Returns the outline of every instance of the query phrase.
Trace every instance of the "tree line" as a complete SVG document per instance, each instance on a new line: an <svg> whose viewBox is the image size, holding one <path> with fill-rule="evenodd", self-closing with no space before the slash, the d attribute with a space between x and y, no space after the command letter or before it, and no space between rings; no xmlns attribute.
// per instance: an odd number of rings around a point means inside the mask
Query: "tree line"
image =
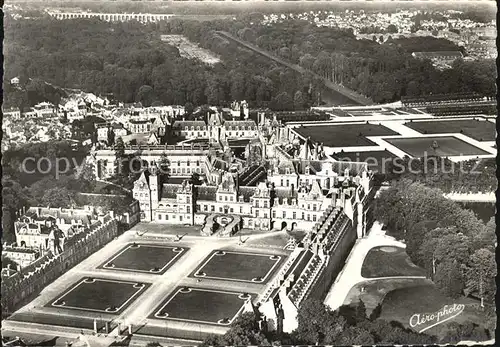
<svg viewBox="0 0 500 347"><path fill-rule="evenodd" d="M392 185L389 189L382 191L379 197L375 202L374 214L387 226L389 233L399 239L404 239L407 246L406 250L411 260L416 264L424 268L440 290L449 297L458 297L462 295L471 295L482 300L480 302L488 307L494 307L496 289L495 282L496 271L495 254L495 246L496 238L494 217L485 225L472 211L461 208L458 204L444 197L441 190L424 186L424 184L406 179L402 179Z"/></svg>
<svg viewBox="0 0 500 347"><path fill-rule="evenodd" d="M457 46L448 40L429 37L392 39L381 45L371 40L357 40L351 29L342 29L321 27L302 21L297 20L269 25L263 25L238 22L233 24L232 33L266 50L274 53L284 59L300 65L336 83L342 84L372 98L375 102L391 102L399 99L403 96L420 96L439 93L474 92L493 96L495 92L495 82L496 66L493 60L465 62L461 60L456 61L451 69L441 71L434 68L429 60L420 61L411 56L412 51L427 51L460 50Z"/></svg>
<svg viewBox="0 0 500 347"><path fill-rule="evenodd" d="M456 343L466 339L485 340L489 338L488 332L471 322L460 324L454 323L448 324L448 333L440 339L435 336L417 332L405 327L397 321L387 321L379 318L381 311L380 304L368 315L364 304L361 300L355 304L345 305L334 311L318 300L308 299L299 307L297 316L298 326L292 333L281 333L260 329L254 313L244 313L235 320L228 331L223 335L212 335L206 338L200 346L273 345L338 345L342 346L353 345L390 345L394 344L403 345L407 344L418 345L441 343Z"/></svg>

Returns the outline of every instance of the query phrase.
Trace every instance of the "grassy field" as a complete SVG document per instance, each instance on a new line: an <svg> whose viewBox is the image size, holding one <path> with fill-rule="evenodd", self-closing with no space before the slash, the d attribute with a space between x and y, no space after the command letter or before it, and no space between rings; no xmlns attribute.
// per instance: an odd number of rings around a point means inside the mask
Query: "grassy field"
<svg viewBox="0 0 500 347"><path fill-rule="evenodd" d="M361 275L366 278L388 277L397 276L425 276L425 270L413 264L406 253L405 248L393 247L376 247L371 249L364 260L361 271Z"/></svg>
<svg viewBox="0 0 500 347"><path fill-rule="evenodd" d="M361 282L354 286L350 291L345 299L344 304L348 304L355 303L361 300L364 302L367 310L367 314L370 314L373 309L380 303L383 301L385 296L392 291L398 289L417 286L428 285L432 285L432 281L425 279L416 279L412 278L408 279L402 278L390 279L372 280Z"/></svg>
<svg viewBox="0 0 500 347"><path fill-rule="evenodd" d="M476 308L477 301L468 298L462 297L455 299L449 298L440 293L432 283L427 285L415 286L397 289L392 291L386 295L382 303L382 308L381 319L397 321L408 327L411 316L415 314L432 313L439 311L446 305L461 304L465 304L466 306L463 312L448 322L463 323L467 321L471 321L481 326L485 322L486 318L484 313ZM441 324L434 327L425 332L429 334L438 336L439 338L443 337L447 330L445 324Z"/></svg>
<svg viewBox="0 0 500 347"><path fill-rule="evenodd" d="M375 146L376 144L365 137L368 136L381 136L398 135L397 133L381 125L360 123L358 124L343 124L302 127L294 129L298 133L306 138L309 137L314 141L322 143L326 146L331 147L367 146Z"/></svg>
<svg viewBox="0 0 500 347"><path fill-rule="evenodd" d="M410 156L419 158L423 157L425 153L429 156L435 154L442 157L466 155L485 155L489 153L466 142L452 136L445 136L443 137L430 137L408 138L398 138L384 139L389 143L395 146L401 150L409 154ZM435 140L438 146L435 152L432 146Z"/></svg>
<svg viewBox="0 0 500 347"><path fill-rule="evenodd" d="M149 272L156 274L161 274L165 272L181 255L187 251L187 249L167 246L156 246L139 244L135 248L132 244L127 246L100 266L100 268L115 270L123 270Z"/></svg>
<svg viewBox="0 0 500 347"><path fill-rule="evenodd" d="M206 274L202 277L209 278L252 282L253 279L259 279L258 282L264 282L269 279L271 275L278 267L276 265L284 258L280 257L276 257L276 259L271 259L272 256L263 254L261 255L246 253L235 253L227 251L223 254L218 254L219 251L214 251L211 255L204 260L201 265L192 275L200 271Z"/></svg>
<svg viewBox="0 0 500 347"><path fill-rule="evenodd" d="M217 324L219 320L227 319L227 325L232 320L242 307L245 301L238 296L242 293L216 291L190 288L190 292L184 292L180 286L175 290L175 294L164 301L154 313L161 317L151 316L151 318L170 319L176 319ZM165 313L169 316L162 317Z"/></svg>
<svg viewBox="0 0 500 347"><path fill-rule="evenodd" d="M107 312L106 309L111 308L115 314L120 312L132 302L132 298L142 291L146 289L147 285L136 288L134 282L117 281L97 279L93 282L86 282L86 279L80 282L75 286L68 290L62 295L48 305L57 307Z"/></svg>
<svg viewBox="0 0 500 347"><path fill-rule="evenodd" d="M463 133L463 134L479 141L495 141L496 136L495 124L493 122L468 119L466 120L429 121L418 121L405 123L406 126L423 134L435 134L458 133Z"/></svg>

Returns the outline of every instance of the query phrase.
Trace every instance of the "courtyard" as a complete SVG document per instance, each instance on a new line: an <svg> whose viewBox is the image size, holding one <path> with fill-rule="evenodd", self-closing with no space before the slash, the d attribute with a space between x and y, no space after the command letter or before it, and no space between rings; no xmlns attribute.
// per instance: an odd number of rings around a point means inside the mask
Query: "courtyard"
<svg viewBox="0 0 500 347"><path fill-rule="evenodd" d="M266 290L267 285L291 252L283 249L288 238L284 232L253 233L240 237L219 238L202 236L186 227L140 223L87 258L43 289L39 295L8 318L8 332L30 328L42 334L79 336L83 330L86 335L94 332L94 320L97 324L97 332L104 337L121 330L126 331L130 325L135 337L142 339L153 336L159 341L171 341L178 338L190 345L195 344L213 333L224 333L236 316L242 312L248 299L255 299ZM206 277L194 276L201 268ZM271 248L267 243L267 239L274 240ZM149 271L156 268L160 271Z"/></svg>
<svg viewBox="0 0 500 347"><path fill-rule="evenodd" d="M318 126L309 126L296 128L293 130L305 138L309 137L314 141L322 143L326 146L331 147L371 146L377 146L374 142L369 140L367 136L382 136L399 135L396 132L382 125L374 124L359 123L357 124L333 124Z"/></svg>

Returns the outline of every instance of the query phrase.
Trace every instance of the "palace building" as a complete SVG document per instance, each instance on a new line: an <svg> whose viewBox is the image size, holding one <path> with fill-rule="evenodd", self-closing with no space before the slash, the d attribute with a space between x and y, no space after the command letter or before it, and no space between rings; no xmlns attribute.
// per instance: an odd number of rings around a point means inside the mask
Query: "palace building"
<svg viewBox="0 0 500 347"><path fill-rule="evenodd" d="M158 146L150 150L142 150L142 157L148 167L134 184L133 197L139 201L141 212L141 220L154 223L200 225L202 235L230 236L242 228L266 230L310 230L321 218L328 208L341 208L351 220L360 214L359 234L364 235L366 209L360 198L371 191L372 175L365 163L337 161L325 155L322 144L314 143L308 139L302 142L295 138L289 139L290 130L275 121L263 120L258 127L254 121L224 121L213 115L207 125L201 121L184 121L181 127L176 128L177 122L173 123L175 131L185 131L184 136L200 139L209 136L212 140L205 145L173 146ZM170 162L170 178L164 183L157 167L160 153L165 153ZM229 137L237 137L241 140L248 136L244 152L238 158ZM201 178L201 184L194 185L189 177L196 172ZM110 161L114 154L109 150Z"/></svg>

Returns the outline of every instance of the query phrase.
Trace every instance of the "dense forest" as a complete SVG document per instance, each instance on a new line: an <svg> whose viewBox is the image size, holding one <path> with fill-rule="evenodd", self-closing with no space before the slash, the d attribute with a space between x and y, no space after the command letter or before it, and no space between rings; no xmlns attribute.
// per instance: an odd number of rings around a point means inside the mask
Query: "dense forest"
<svg viewBox="0 0 500 347"><path fill-rule="evenodd" d="M486 225L471 211L461 208L458 204L445 198L441 190L427 187L420 183L406 179L402 179L380 194L379 198L375 200L375 208L374 213L387 227L389 233L399 239L405 240L407 253L413 262L427 270L429 276L440 290L448 297L458 297L462 295L472 295L482 300L489 309L494 307L496 288L495 284L496 268L494 257L496 237L495 232L495 221L493 217Z"/></svg>
<svg viewBox="0 0 500 347"><path fill-rule="evenodd" d="M356 40L352 31L317 27L302 21L292 21L265 27L255 22L257 14L243 16L237 20L222 20L202 21L177 19L144 25L137 22L109 23L91 19L75 19L68 21L60 21L45 17L35 20L14 20L7 16L5 22L5 80L17 76L26 81L21 90L7 87L5 93L7 106L32 105L48 87L32 80L41 80L65 88L77 88L96 93L113 93L116 99L125 102L147 100L146 104L213 104L226 105L232 100L246 99L252 107L269 107L273 109L290 110L307 108L316 102L322 84L311 74L301 75L237 45L218 35L214 30L224 30L332 81L346 86L372 98L376 102L396 101L402 96L417 96L440 93L473 92L490 95L495 92L495 65L493 61L469 62L458 60L450 70L437 71L429 61L419 61L410 56L413 49L423 50L422 39L397 39L381 45L370 40ZM221 57L222 62L211 66L198 61L181 57L178 49L161 41L160 34L181 34ZM450 49L450 41L432 41L432 49Z"/></svg>
<svg viewBox="0 0 500 347"><path fill-rule="evenodd" d="M494 95L496 68L494 60L466 62L458 60L454 63L452 69L441 71L434 68L429 60L420 61L410 56L413 51L431 51L456 50L460 49L448 40L433 38L410 38L390 39L382 45L372 40L357 40L352 31L320 27L297 20L273 25L251 25L243 22L233 23L232 32L241 38L277 55L283 59L290 61L310 70L331 81L342 84L372 98L376 102L387 102L399 100L401 96L420 96L432 94L467 92L475 92L486 95Z"/></svg>
<svg viewBox="0 0 500 347"><path fill-rule="evenodd" d="M112 93L117 100L131 102L141 99L158 104L185 104L189 102L196 106L205 104L226 105L232 100L246 99L253 106L270 106L276 109L294 109L310 106L314 94L314 81L291 70L278 66L266 59L249 53L213 35L212 29L226 28L227 22L220 21L208 22L183 22L178 20L156 24L142 25L136 22L108 23L96 20L77 19L69 21L59 21L49 18L34 21L24 20L14 20L7 18L5 22L5 79L17 76L26 81L26 85L21 85L22 91L12 88L6 90L6 102L12 106L20 106L20 100L32 105L36 99L17 95L41 87L33 86L34 82L28 78L42 80L57 86L68 88L77 88L96 93ZM201 42L222 56L222 63L211 66L181 57L177 48L168 45L160 40L160 34L179 33Z"/></svg>

